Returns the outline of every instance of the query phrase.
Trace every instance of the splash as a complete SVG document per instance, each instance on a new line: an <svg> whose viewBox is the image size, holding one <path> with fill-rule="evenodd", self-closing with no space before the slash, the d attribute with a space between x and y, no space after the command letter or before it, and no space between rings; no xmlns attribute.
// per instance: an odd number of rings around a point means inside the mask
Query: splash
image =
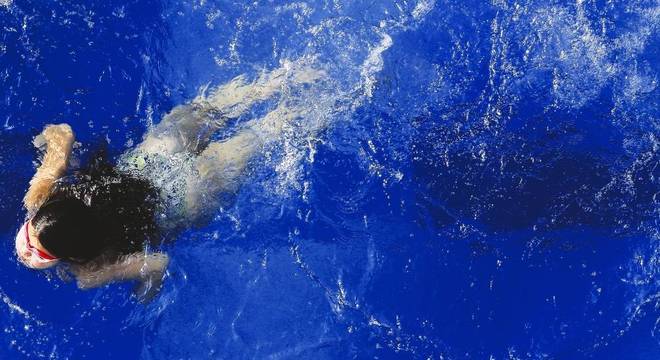
<svg viewBox="0 0 660 360"><path fill-rule="evenodd" d="M435 6L436 1L434 0L423 0L418 2L412 12L412 15L415 20L420 20L424 18Z"/></svg>
<svg viewBox="0 0 660 360"><path fill-rule="evenodd" d="M383 61L382 54L393 45L393 40L387 33L383 33L381 42L371 50L367 58L361 68L361 72L363 79L364 96L371 99L376 83L376 75L383 69Z"/></svg>
<svg viewBox="0 0 660 360"><path fill-rule="evenodd" d="M25 320L32 322L40 326L46 325L44 323L34 317L34 316L12 301L7 295L0 291L0 296L2 300L7 306L10 312L16 313L24 317Z"/></svg>
<svg viewBox="0 0 660 360"><path fill-rule="evenodd" d="M167 208L178 207L183 203L191 213L198 213L202 204L189 202L190 195L203 192L209 200L217 198L223 193L234 193L239 187L240 177L231 173L242 173L248 162L254 157L261 146L272 147L290 134L292 128L297 127L297 134L314 134L328 125L314 111L314 107L301 94L315 93L321 99L327 98L318 89L328 81L325 71L311 59L304 58L297 61L283 61L281 67L268 71L264 70L251 80L248 74L239 75L226 83L213 88L207 85L201 88L198 95L188 103L175 107L156 125L151 127L143 142L122 156L120 165L123 169L149 178L163 193ZM247 113L256 118L229 128L228 123L242 119ZM196 177L207 179L218 177L213 184L207 182L193 186ZM222 130L233 134L216 141L212 141ZM221 167L226 162L232 163L232 169ZM143 95L141 87L138 99ZM256 110L261 104L262 111ZM212 206L205 202L204 207ZM179 217L171 213L173 218Z"/></svg>

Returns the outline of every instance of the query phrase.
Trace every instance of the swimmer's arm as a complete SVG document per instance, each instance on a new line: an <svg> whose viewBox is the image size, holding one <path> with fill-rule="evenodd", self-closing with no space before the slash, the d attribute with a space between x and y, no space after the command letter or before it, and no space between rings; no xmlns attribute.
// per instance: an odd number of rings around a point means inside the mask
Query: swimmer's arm
<svg viewBox="0 0 660 360"><path fill-rule="evenodd" d="M134 280L159 282L169 262L168 256L163 253L154 253L150 254L140 253L135 253L125 257L119 262L111 264L105 264L98 269L90 270L82 268L76 268L72 269L77 281L77 284L80 289L89 289L99 287L113 282Z"/></svg>
<svg viewBox="0 0 660 360"><path fill-rule="evenodd" d="M28 210L28 213L34 213L43 203L47 198L56 180L62 176L66 171L74 140L74 134L70 126L66 124L60 124L58 125L47 125L39 136L36 137L33 142L36 147L46 146L46 152L40 165L30 182L29 188L23 200L24 207Z"/></svg>

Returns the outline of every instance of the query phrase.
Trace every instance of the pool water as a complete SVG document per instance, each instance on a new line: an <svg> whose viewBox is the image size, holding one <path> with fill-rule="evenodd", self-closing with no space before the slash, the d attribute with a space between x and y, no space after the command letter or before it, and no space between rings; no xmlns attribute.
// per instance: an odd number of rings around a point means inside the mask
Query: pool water
<svg viewBox="0 0 660 360"><path fill-rule="evenodd" d="M554 359L660 359L660 165L660 41L660 3L656 1L442 1L438 0L324 1L41 1L0 0L0 149L1 224L0 291L0 359ZM162 247L172 258L162 292L146 306L131 296L132 284L116 284L82 292L55 271L35 272L17 263L12 240L25 215L19 204L39 159L30 141L48 123L70 122L77 136L76 157L84 162L85 155L104 144L115 158L139 142L147 129L174 107L243 73L249 76L303 61L317 63L332 81L320 91L292 92L282 96L314 110L296 126L319 131L291 131L255 161L232 205L216 209L209 225L187 230ZM266 102L235 122L261 116L272 104Z"/></svg>

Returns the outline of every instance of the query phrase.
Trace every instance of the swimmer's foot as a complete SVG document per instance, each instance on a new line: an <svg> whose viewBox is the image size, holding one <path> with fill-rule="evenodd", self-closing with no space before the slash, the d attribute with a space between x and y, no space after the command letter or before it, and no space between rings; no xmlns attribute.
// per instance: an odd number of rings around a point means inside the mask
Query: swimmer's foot
<svg viewBox="0 0 660 360"><path fill-rule="evenodd" d="M208 96L204 95L198 97L192 102L201 104L207 108L213 108L227 118L232 119L242 116L256 103L264 101L281 92L285 87L302 85L315 83L328 77L326 72L308 65L303 65L290 62L285 62L282 67L263 73L250 83L244 75L237 76L229 82L214 89Z"/></svg>
<svg viewBox="0 0 660 360"><path fill-rule="evenodd" d="M312 84L327 78L327 74L324 70L318 69L311 67L301 67L294 70L291 75L291 83L296 85L305 84Z"/></svg>

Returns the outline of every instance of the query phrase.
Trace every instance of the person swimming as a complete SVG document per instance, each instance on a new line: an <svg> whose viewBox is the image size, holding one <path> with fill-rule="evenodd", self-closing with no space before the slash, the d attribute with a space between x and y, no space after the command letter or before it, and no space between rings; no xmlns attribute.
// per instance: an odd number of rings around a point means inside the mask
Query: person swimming
<svg viewBox="0 0 660 360"><path fill-rule="evenodd" d="M138 293L144 298L152 297L159 288L169 262L167 254L148 250L159 245L163 234L173 238L180 230L207 221L212 210L223 204L237 191L250 159L268 144L280 136L286 124L305 115L305 108L291 106L281 99L276 108L262 118L249 121L229 139L212 142L213 135L226 125L229 120L241 117L255 104L269 99L287 87L299 87L322 82L325 73L307 66L288 65L263 74L250 83L242 75L212 91L210 95L202 94L187 104L177 106L148 131L142 143L121 156L114 167L99 157L91 160L90 164L69 175L68 166L75 138L72 128L68 124L47 125L33 142L36 147L46 149L42 161L31 181L23 202L28 216L16 235L16 254L23 264L34 269L45 269L62 264L75 276L79 289L98 287L114 281L139 280Z"/></svg>

